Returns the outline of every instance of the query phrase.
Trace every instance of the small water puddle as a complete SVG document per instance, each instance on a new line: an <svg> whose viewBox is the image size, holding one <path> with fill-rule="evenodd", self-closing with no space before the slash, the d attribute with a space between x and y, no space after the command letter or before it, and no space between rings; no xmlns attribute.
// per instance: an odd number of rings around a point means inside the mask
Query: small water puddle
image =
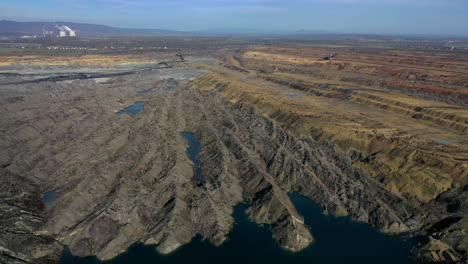
<svg viewBox="0 0 468 264"><path fill-rule="evenodd" d="M288 98L293 99L300 99L298 98L302 97L302 95L294 93L287 93L285 94Z"/></svg>
<svg viewBox="0 0 468 264"><path fill-rule="evenodd" d="M177 82L175 81L171 81L170 85L164 90L167 91L175 89L177 86Z"/></svg>
<svg viewBox="0 0 468 264"><path fill-rule="evenodd" d="M133 116L137 115L142 111L144 106L144 102L137 102L132 105L124 109L117 112L116 114L120 115L123 114L129 114Z"/></svg>
<svg viewBox="0 0 468 264"><path fill-rule="evenodd" d="M447 145L453 144L450 142L442 139L436 138L430 138L430 140L435 141L435 142Z"/></svg>
<svg viewBox="0 0 468 264"><path fill-rule="evenodd" d="M202 174L201 164L197 157L199 154L201 150L201 148L200 144L193 133L187 132L183 132L185 133L182 133L184 137L188 142L187 154L194 164L194 174L193 178L195 183L199 186L203 185L204 179L204 178Z"/></svg>
<svg viewBox="0 0 468 264"><path fill-rule="evenodd" d="M41 199L44 204L46 204L46 206L51 206L55 204L58 198L58 192L62 187L62 186L57 188L46 192L42 195Z"/></svg>

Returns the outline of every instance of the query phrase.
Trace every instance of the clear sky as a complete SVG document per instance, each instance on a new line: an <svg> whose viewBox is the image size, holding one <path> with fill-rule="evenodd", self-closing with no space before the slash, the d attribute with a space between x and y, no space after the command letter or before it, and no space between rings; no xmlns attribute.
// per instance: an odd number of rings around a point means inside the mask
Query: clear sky
<svg viewBox="0 0 468 264"><path fill-rule="evenodd" d="M264 30L317 30L342 33L412 34L451 35L468 36L468 0L0 0L0 19L23 21L62 21L95 23L121 27L155 28L190 31L225 28L248 28Z"/></svg>

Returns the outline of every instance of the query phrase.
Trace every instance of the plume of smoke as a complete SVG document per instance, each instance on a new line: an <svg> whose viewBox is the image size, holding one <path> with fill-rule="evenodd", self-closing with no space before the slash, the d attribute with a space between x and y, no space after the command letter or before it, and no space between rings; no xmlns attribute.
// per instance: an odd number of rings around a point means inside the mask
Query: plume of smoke
<svg viewBox="0 0 468 264"><path fill-rule="evenodd" d="M69 29L69 27L64 25L60 26L56 24L54 27L61 31L66 31L70 32L72 31L70 27Z"/></svg>
<svg viewBox="0 0 468 264"><path fill-rule="evenodd" d="M61 27L64 28L66 31L71 32L72 31L70 27L69 29L69 27L64 25L64 26Z"/></svg>

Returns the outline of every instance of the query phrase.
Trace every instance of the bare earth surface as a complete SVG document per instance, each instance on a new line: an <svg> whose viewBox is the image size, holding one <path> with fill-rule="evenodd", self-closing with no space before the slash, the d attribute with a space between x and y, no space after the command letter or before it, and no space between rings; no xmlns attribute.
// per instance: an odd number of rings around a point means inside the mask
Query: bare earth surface
<svg viewBox="0 0 468 264"><path fill-rule="evenodd" d="M442 54L431 54L420 60L410 51L354 50L348 47L338 50L336 59L325 62L321 56L329 49L289 47L254 47L236 51L221 50L210 56L188 56L186 62L167 68L158 65L169 56L101 55L70 58L2 57L0 65L0 206L0 263L55 263L66 245L77 256L95 256L103 260L114 258L136 242L154 245L159 252L169 254L199 234L216 245L222 244L233 225L232 207L242 201L250 201L249 215L255 223L270 225L273 236L285 250L299 251L313 242L313 231L308 229L287 194L297 192L319 204L330 214L352 217L388 234L413 233L420 241L414 253L422 263L464 263L467 257L466 248L468 161L468 134L467 84L468 62ZM201 181L193 176L193 164L186 152L187 144L182 132L193 132L201 145L202 152L199 156L204 177ZM116 113L137 102L145 104L137 115ZM52 190L57 198L44 203L43 195ZM64 80L47 77L52 72Z"/></svg>

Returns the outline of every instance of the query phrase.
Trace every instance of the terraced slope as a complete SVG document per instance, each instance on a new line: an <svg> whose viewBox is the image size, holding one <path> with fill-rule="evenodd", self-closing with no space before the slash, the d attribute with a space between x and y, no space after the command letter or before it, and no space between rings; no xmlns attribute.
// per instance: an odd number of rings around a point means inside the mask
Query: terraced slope
<svg viewBox="0 0 468 264"><path fill-rule="evenodd" d="M464 75L459 75L458 82L453 82L450 89L441 88L445 84L443 79L438 80L442 92L419 90L415 93L402 86L386 86L382 84L388 69L383 68L367 73L339 68L331 69L340 56L330 62L319 58L311 59L303 49L261 47L235 53L219 54L221 69L208 65L196 65L217 73L198 78L194 85L199 89L219 92L232 103L243 103L256 108L263 115L278 122L297 135L313 138L325 144L331 143L337 147L338 152L349 157L355 166L361 169L396 195L417 200L424 204L447 199L465 199L468 180L468 142L467 121L468 111L464 97ZM428 231L425 249L427 253L421 253L428 262L449 261L440 255L440 250L457 239L445 232L437 234ZM450 212L463 215L457 220L464 219L457 224L444 226L458 234L457 248L466 248L465 230L467 205L457 202L457 207ZM452 64L458 71L464 71L464 61L451 58L445 62L448 67L426 63L425 68L445 68L441 72L449 72ZM398 83L409 81L410 76L398 76ZM423 80L412 80L416 87L427 83ZM366 54L370 58L379 57L374 54ZM392 66L397 73L401 68ZM406 70L408 65L399 65ZM359 56L354 53L347 56Z"/></svg>
<svg viewBox="0 0 468 264"><path fill-rule="evenodd" d="M348 72L338 79L334 74L343 70L315 68L310 72L289 70L298 67L294 61L280 64L246 53L221 52L220 61L195 57L185 67L141 72L102 80L50 81L0 86L0 99L3 114L0 119L0 170L3 189L0 206L7 214L0 219L0 261L8 263L47 263L56 261L65 245L77 256L96 256L103 261L115 257L137 241L154 246L160 253L170 253L199 235L217 245L222 244L233 225L232 207L242 201L250 202L249 215L257 224L270 224L273 236L286 250L299 251L312 242L314 230L309 230L286 194L297 192L321 205L327 213L342 216L348 215L386 233L414 232L420 242L414 254L427 263L462 263L466 261L467 167L466 106L453 103L461 98L437 94L436 102L421 96L411 96L400 86L397 91L378 86L378 80L358 72ZM194 165L186 153L187 145L182 132L193 132L202 146L200 157L203 181L194 178ZM143 108L129 114L116 114L136 102ZM40 197L49 192L56 194L56 201L43 201ZM353 74L357 74L369 83L359 83Z"/></svg>
<svg viewBox="0 0 468 264"><path fill-rule="evenodd" d="M323 79L342 81L360 85L371 85L391 89L397 89L409 93L447 101L465 104L468 99L468 81L467 77L468 69L468 60L458 54L452 54L444 52L426 52L416 51L360 48L356 47L304 48L259 47L248 51L237 57L246 68L257 69L268 68L272 71L281 72L287 72L314 76ZM326 56L331 52L336 52L336 56L331 60L323 60L324 56Z"/></svg>

